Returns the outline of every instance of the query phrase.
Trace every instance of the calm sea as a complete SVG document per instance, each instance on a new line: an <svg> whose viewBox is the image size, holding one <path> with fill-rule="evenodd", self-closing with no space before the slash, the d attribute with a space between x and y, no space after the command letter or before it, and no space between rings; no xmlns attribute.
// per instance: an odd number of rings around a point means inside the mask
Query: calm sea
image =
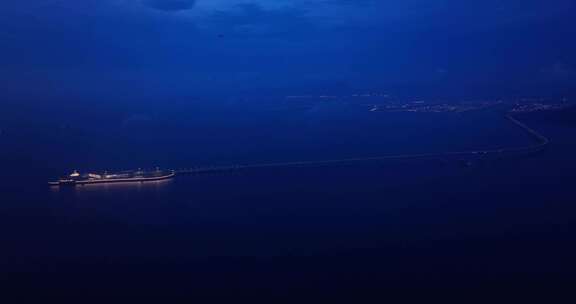
<svg viewBox="0 0 576 304"><path fill-rule="evenodd" d="M530 138L495 111L460 113L396 113L368 112L369 106L342 102L241 101L212 103L180 101L158 106L159 102L60 107L21 108L3 113L0 137L0 176L1 278L11 290L36 291L42 294L124 294L171 296L203 294L218 297L257 293L277 297L308 293L327 298L343 293L356 296L388 291L402 292L420 290L431 292L497 289L509 291L561 289L574 283L574 267L576 220L573 127L541 122L531 124L554 142L544 153L523 158L480 161L466 167L454 160L368 162L350 165L256 169L228 173L184 176L159 183L50 189L45 182L74 170L115 170L158 167L174 169L210 165L224 165L382 156L390 154L456 151L528 145Z"/></svg>

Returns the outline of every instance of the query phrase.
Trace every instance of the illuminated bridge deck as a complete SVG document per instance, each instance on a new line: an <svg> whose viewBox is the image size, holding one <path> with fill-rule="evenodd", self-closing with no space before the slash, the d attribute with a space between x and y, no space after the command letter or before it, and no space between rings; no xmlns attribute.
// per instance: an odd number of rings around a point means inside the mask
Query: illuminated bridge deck
<svg viewBox="0 0 576 304"><path fill-rule="evenodd" d="M510 115L506 115L506 118L525 132L533 139L535 143L531 145L522 147L513 147L494 149L433 153L411 154L390 155L371 157L349 158L326 160L318 160L252 164L243 164L226 166L186 168L175 170L176 174L197 174L217 172L223 172L239 170L265 168L296 167L331 165L335 165L351 163L377 161L409 160L424 159L462 159L519 156L538 152L544 149L550 142L550 140Z"/></svg>

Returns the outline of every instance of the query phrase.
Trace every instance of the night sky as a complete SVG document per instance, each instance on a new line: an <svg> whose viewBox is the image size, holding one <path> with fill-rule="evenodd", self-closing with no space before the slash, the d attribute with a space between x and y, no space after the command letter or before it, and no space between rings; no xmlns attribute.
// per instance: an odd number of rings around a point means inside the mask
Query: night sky
<svg viewBox="0 0 576 304"><path fill-rule="evenodd" d="M283 88L289 93L303 87L342 87L356 89L384 89L390 86L439 86L449 92L451 88L467 88L473 96L481 88L500 89L511 94L545 94L561 92L576 84L576 35L575 3L569 0L473 1L444 0L440 1L413 0L391 1L358 0L292 1L236 0L47 0L38 1L5 0L0 3L0 73L3 95L9 99L55 96L165 95L191 94L203 90L261 90Z"/></svg>

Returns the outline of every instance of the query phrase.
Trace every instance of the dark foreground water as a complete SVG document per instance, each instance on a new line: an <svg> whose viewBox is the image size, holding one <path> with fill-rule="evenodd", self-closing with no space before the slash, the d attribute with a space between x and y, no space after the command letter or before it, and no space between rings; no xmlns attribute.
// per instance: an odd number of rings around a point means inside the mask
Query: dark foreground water
<svg viewBox="0 0 576 304"><path fill-rule="evenodd" d="M158 183L50 189L45 182L70 170L128 169L159 166L166 168L373 156L389 154L463 150L527 145L531 140L499 114L491 111L461 114L368 113L366 106L332 103L261 105L232 103L208 107L184 103L165 108L122 106L112 109L95 108L89 113L72 109L37 109L3 114L0 139L2 150L0 225L1 229L0 274L3 289L24 295L57 295L97 297L111 295L174 297L183 296L235 300L256 296L276 301L337 300L347 296L353 301L401 296L408 298L442 294L458 295L464 303L490 296L493 301L535 295L553 297L566 294L576 281L575 257L576 207L574 128L540 121L534 126L554 142L546 152L526 158L482 160L466 167L456 160L433 160L359 163L354 165L298 168L256 169L231 173L181 177Z"/></svg>

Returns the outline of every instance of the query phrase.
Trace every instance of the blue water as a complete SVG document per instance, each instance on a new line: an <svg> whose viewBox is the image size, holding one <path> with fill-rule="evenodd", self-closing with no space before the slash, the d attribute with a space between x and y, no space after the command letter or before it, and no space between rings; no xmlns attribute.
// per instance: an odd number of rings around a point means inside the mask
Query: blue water
<svg viewBox="0 0 576 304"><path fill-rule="evenodd" d="M278 297L305 291L326 299L339 293L374 294L381 290L476 291L488 288L513 292L527 288L549 290L573 283L574 234L576 226L574 175L576 167L572 127L539 122L533 127L552 139L553 145L541 154L515 159L495 159L464 166L452 160L430 160L358 163L351 165L257 169L228 173L186 176L158 183L51 189L44 183L73 169L88 170L151 168L184 168L199 165L243 164L469 150L528 145L532 140L495 110L466 113L371 113L365 105L340 102L315 102L304 106L280 100L255 102L178 102L162 107L124 103L112 108L95 104L91 112L55 106L38 109L22 109L2 114L1 157L3 169L1 175L2 277L13 289L36 290L49 294L62 292L111 294L121 292L167 296L209 294L214 291L261 294Z"/></svg>

